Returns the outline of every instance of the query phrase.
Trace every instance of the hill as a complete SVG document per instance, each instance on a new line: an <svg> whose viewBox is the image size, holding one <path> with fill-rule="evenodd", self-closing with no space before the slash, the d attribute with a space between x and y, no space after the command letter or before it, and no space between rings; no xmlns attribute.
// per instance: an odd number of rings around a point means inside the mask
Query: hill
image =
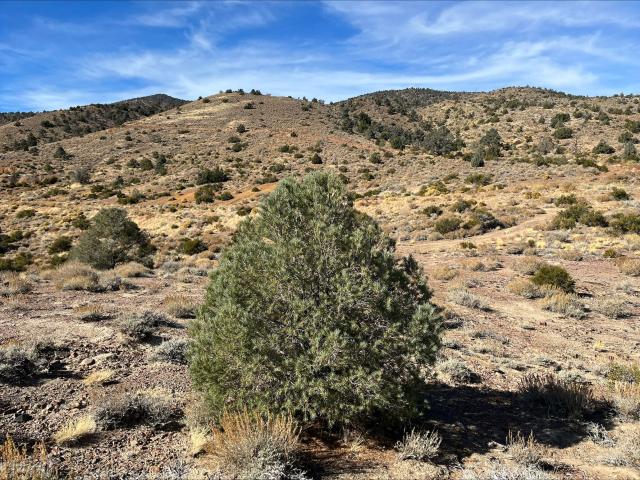
<svg viewBox="0 0 640 480"><path fill-rule="evenodd" d="M0 278L0 343L28 347L34 338L53 341L46 349L29 351L51 361L33 382L2 386L0 432L46 444L52 464L106 476L174 472L177 451L183 468L210 473L215 457L204 447L210 427L194 405L184 351L190 319L203 298L207 278L242 219L259 214L259 203L283 178L323 169L341 176L355 195L355 208L373 217L394 240L399 254L412 256L424 270L444 318L443 346L423 400L429 407L415 431L438 431L442 438L440 453L431 463L402 459L393 448L404 431L303 432L303 457L313 478L523 478L533 471L537 478L633 478L637 477L638 391L640 292L640 96L582 97L523 86L488 92L442 92L420 89L378 92L335 103L236 92L220 93L127 122L70 138L41 140L32 151L11 150L0 153L0 268L11 271ZM64 262L93 216L104 207L124 208L156 248L147 265L127 264L100 271ZM56 445L54 433L87 414L115 410L142 398L158 412L165 408L169 421L125 424L97 430L84 444ZM138 341L125 338L132 320L144 315L149 319L150 336Z"/></svg>
<svg viewBox="0 0 640 480"><path fill-rule="evenodd" d="M123 124L127 122L159 113L183 105L188 102L161 93L149 96L120 101L109 104L96 104L73 107L69 109L38 113L10 113L0 114L0 151L13 151L18 150L27 151L42 144L84 135Z"/></svg>

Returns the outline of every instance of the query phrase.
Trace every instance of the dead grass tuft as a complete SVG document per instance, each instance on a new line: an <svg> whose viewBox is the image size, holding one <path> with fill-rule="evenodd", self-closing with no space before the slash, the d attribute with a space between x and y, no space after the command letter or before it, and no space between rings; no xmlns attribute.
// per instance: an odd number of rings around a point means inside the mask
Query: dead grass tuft
<svg viewBox="0 0 640 480"><path fill-rule="evenodd" d="M299 447L299 440L300 430L293 419L288 416L263 416L257 413L250 413L246 411L238 413L225 413L220 420L220 428L214 429L211 450L217 457L225 473L235 478L250 480L284 478L293 468L293 462Z"/></svg>
<svg viewBox="0 0 640 480"><path fill-rule="evenodd" d="M62 445L76 444L94 434L97 429L96 421L92 416L87 415L71 421L54 435L55 444Z"/></svg>
<svg viewBox="0 0 640 480"><path fill-rule="evenodd" d="M546 373L531 373L524 376L519 383L518 389L523 398L534 406L544 407L548 413L570 418L579 418L590 405L593 397L591 389L584 384L566 379L562 379L552 374Z"/></svg>

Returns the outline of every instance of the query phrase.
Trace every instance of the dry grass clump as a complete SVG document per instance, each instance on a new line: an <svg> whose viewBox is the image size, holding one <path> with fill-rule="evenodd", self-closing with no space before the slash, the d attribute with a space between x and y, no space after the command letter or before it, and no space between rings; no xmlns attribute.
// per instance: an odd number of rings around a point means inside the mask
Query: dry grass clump
<svg viewBox="0 0 640 480"><path fill-rule="evenodd" d="M147 390L129 394L125 394L115 397L107 397L101 405L97 407L94 413L95 420L100 427L107 430L132 427L138 425L147 425L157 428L163 428L173 420L177 413L174 401L163 392L155 390Z"/></svg>
<svg viewBox="0 0 640 480"><path fill-rule="evenodd" d="M299 445L300 430L293 419L288 416L263 416L257 413L250 413L246 411L238 413L225 413L220 420L220 428L214 429L211 450L217 457L224 472L231 477L253 480L290 478L293 473L298 473L298 478L302 478L299 472L295 471L293 464Z"/></svg>
<svg viewBox="0 0 640 480"><path fill-rule="evenodd" d="M455 359L450 359L438 364L438 371L455 383L474 383L478 381L478 375L474 372L463 362Z"/></svg>
<svg viewBox="0 0 640 480"><path fill-rule="evenodd" d="M557 292L545 297L541 302L541 307L545 310L560 314L572 318L581 319L586 316L583 305L575 295L563 292Z"/></svg>
<svg viewBox="0 0 640 480"><path fill-rule="evenodd" d="M515 263L513 267L514 270L524 275L533 275L543 266L548 264L537 257L529 256L530 257L525 257Z"/></svg>
<svg viewBox="0 0 640 480"><path fill-rule="evenodd" d="M0 480L56 480L60 478L57 471L48 461L45 447L43 443L38 443L35 448L33 454L29 455L27 451L26 447L20 447L15 444L11 437L7 437L4 443L0 445Z"/></svg>
<svg viewBox="0 0 640 480"><path fill-rule="evenodd" d="M405 434L402 440L396 443L395 448L398 453L398 457L402 460L407 460L428 461L436 457L438 454L442 440L439 434L435 431L416 432L413 428L410 432Z"/></svg>
<svg viewBox="0 0 640 480"><path fill-rule="evenodd" d="M165 325L171 325L172 323L168 321L164 315L159 313L155 313L150 311L146 311L141 314L128 317L122 321L119 327L119 330L125 340L132 342L140 342L148 339L154 334L158 327Z"/></svg>
<svg viewBox="0 0 640 480"><path fill-rule="evenodd" d="M151 270L143 265L139 263L135 262L129 262L124 264L118 265L113 271L118 275L127 278L134 278L147 277L151 276Z"/></svg>
<svg viewBox="0 0 640 480"><path fill-rule="evenodd" d="M82 440L94 434L98 428L95 420L91 415L86 415L74 420L70 421L67 425L58 431L53 437L56 444L61 445L66 445L79 443Z"/></svg>
<svg viewBox="0 0 640 480"><path fill-rule="evenodd" d="M543 449L535 440L532 432L527 438L518 431L515 435L510 431L506 440L507 454L517 463L521 465L538 465L542 459L543 453Z"/></svg>
<svg viewBox="0 0 640 480"><path fill-rule="evenodd" d="M640 420L640 384L620 382L614 382L610 385L609 398L617 415L622 419L626 421L635 421Z"/></svg>
<svg viewBox="0 0 640 480"><path fill-rule="evenodd" d="M618 262L618 267L621 272L626 275L633 276L640 276L640 259L636 258L626 258Z"/></svg>
<svg viewBox="0 0 640 480"><path fill-rule="evenodd" d="M458 287L451 290L448 296L448 300L456 304L470 308L474 309L483 310L490 310L490 308L486 302L482 299L476 295L470 292L467 288L463 287Z"/></svg>
<svg viewBox="0 0 640 480"><path fill-rule="evenodd" d="M490 258L481 260L479 259L472 259L465 262L465 267L470 270L473 271L488 272L497 270L502 268L502 264L499 260Z"/></svg>
<svg viewBox="0 0 640 480"><path fill-rule="evenodd" d="M110 369L104 369L92 373L87 376L83 381L84 384L88 386L95 385L105 385L113 381L115 377L115 371Z"/></svg>
<svg viewBox="0 0 640 480"><path fill-rule="evenodd" d="M47 272L46 277L52 280L57 288L63 290L80 290L95 291L99 290L99 276L98 272L89 266L78 262L71 261L62 265L53 271Z"/></svg>
<svg viewBox="0 0 640 480"><path fill-rule="evenodd" d="M584 257L583 253L576 249L569 248L571 249L565 249L561 250L558 254L559 258L568 261L582 261Z"/></svg>
<svg viewBox="0 0 640 480"><path fill-rule="evenodd" d="M544 293L540 287L536 285L528 279L519 278L515 278L507 285L507 289L512 293L521 297L529 299L540 298L544 296Z"/></svg>
<svg viewBox="0 0 640 480"><path fill-rule="evenodd" d="M73 310L76 316L80 321L86 322L90 322L103 320L107 319L111 316L104 307L100 304L91 304L77 307Z"/></svg>
<svg viewBox="0 0 640 480"><path fill-rule="evenodd" d="M187 296L180 294L173 294L166 297L163 303L168 314L178 318L194 318L196 311L196 303Z"/></svg>
<svg viewBox="0 0 640 480"><path fill-rule="evenodd" d="M628 317L631 313L627 307L627 303L624 298L617 296L610 296L612 297L597 298L592 304L592 309L597 312L609 318L615 319Z"/></svg>
<svg viewBox="0 0 640 480"><path fill-rule="evenodd" d="M435 269L431 274L434 279L442 281L448 281L454 279L458 275L458 271L450 266L442 266Z"/></svg>
<svg viewBox="0 0 640 480"><path fill-rule="evenodd" d="M166 341L156 348L153 357L154 360L164 362L179 364L187 364L187 357L188 341L181 339L175 339Z"/></svg>
<svg viewBox="0 0 640 480"><path fill-rule="evenodd" d="M464 470L461 477L462 480L552 480L556 478L535 465L510 465L494 462L489 468L481 472L477 472L472 470Z"/></svg>
<svg viewBox="0 0 640 480"><path fill-rule="evenodd" d="M23 274L15 272L0 272L0 297L8 297L30 293L33 289L33 283Z"/></svg>
<svg viewBox="0 0 640 480"><path fill-rule="evenodd" d="M522 378L518 386L519 392L525 400L535 406L544 407L548 413L570 418L578 418L590 405L593 397L591 389L586 385L567 379L562 379L550 373L529 373Z"/></svg>

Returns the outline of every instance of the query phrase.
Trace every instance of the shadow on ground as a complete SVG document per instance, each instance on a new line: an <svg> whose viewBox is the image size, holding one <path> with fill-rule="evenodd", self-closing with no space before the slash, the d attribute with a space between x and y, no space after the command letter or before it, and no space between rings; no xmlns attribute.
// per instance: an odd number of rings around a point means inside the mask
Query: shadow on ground
<svg viewBox="0 0 640 480"><path fill-rule="evenodd" d="M608 405L597 403L580 419L570 419L550 415L543 405L532 405L516 392L492 389L469 385L450 386L443 383L430 386L426 399L430 407L425 414L425 421L421 424L410 425L409 429L436 429L443 438L439 459L448 464L455 464L474 454L485 454L505 443L509 432L520 432L524 435L532 434L538 443L550 447L563 449L579 443L589 436L589 422L598 423L608 429L612 428L612 415ZM347 448L340 448L340 443L336 438L319 440L312 437L307 445L307 461L304 466L315 479L330 473L336 473L357 475L365 473L377 465L374 461L363 461ZM388 435L378 435L374 432L369 432L368 438L375 438L374 443L383 450L389 450L399 438Z"/></svg>

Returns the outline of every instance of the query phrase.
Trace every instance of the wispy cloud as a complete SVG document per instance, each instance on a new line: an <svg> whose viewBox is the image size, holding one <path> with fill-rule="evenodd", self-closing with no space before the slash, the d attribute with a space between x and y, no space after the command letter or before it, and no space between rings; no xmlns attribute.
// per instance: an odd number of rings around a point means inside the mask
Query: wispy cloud
<svg viewBox="0 0 640 480"><path fill-rule="evenodd" d="M351 2L301 3L228 1L214 2L131 3L125 13L110 11L91 19L38 14L30 16L25 26L0 35L0 107L17 105L26 108L51 108L89 102L101 102L162 91L188 99L229 88L256 88L276 94L313 97L336 100L373 90L417 86L454 90L486 90L514 84L532 84L583 94L606 94L638 87L640 60L632 53L640 48L640 40L635 33L640 25L640 7L631 3L453 2Z"/></svg>

